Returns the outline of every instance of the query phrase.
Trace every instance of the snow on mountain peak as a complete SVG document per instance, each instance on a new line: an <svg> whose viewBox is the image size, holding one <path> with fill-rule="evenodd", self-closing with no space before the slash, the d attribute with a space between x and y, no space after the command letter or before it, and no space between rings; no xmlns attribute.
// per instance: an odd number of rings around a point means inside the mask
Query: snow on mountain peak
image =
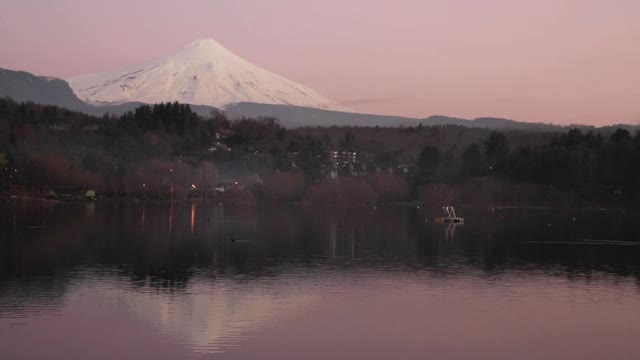
<svg viewBox="0 0 640 360"><path fill-rule="evenodd" d="M173 101L198 105L206 105L221 108L234 103L247 102L269 104L282 104L342 111L349 111L337 103L324 97L317 92L257 66L236 55L213 39L198 39L180 50L165 57L119 71L75 77L67 80L78 97L93 105L119 104L129 102L155 103Z"/></svg>
<svg viewBox="0 0 640 360"><path fill-rule="evenodd" d="M212 59L218 56L235 56L232 52L214 40L209 38L207 39L199 39L194 41L175 54L176 55L181 53L190 56L192 61Z"/></svg>
<svg viewBox="0 0 640 360"><path fill-rule="evenodd" d="M190 44L185 47L186 48L204 48L215 49L222 48L226 50L223 46L213 39L211 38L201 38L203 39L198 39L194 41Z"/></svg>

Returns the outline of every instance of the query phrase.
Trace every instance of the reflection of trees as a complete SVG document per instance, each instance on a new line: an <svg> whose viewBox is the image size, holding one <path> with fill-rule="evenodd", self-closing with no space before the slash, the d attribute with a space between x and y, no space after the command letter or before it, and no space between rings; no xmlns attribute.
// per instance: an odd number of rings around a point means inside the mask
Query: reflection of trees
<svg viewBox="0 0 640 360"><path fill-rule="evenodd" d="M64 300L64 296L68 290L73 278L66 276L58 275L51 277L44 277L21 281L15 281L4 283L0 281L0 318L5 314L9 314L13 317L19 317L24 313L32 312L34 309L51 311L62 307Z"/></svg>
<svg viewBox="0 0 640 360"><path fill-rule="evenodd" d="M622 274L637 273L638 247L560 244L577 238L633 240L637 238L637 214L617 214L614 221L607 220L603 214L493 209L465 210L466 225L455 229L455 241L446 241L445 227L428 222L413 210L394 208L333 208L285 205L260 208L256 211L215 205L193 204L71 204L55 205L43 203L37 205L19 205L1 208L0 231L0 278L10 278L18 275L57 274L82 266L104 266L117 269L135 284L149 284L159 287L184 287L193 275L201 269L212 269L214 274L248 274L259 276L281 272L291 264L298 266L315 266L319 263L370 266L381 264L416 267L436 271L441 268L462 264L493 273L522 268L562 268L568 272L609 271ZM552 244L540 244L541 238Z"/></svg>
<svg viewBox="0 0 640 360"><path fill-rule="evenodd" d="M556 274L590 274L603 271L624 275L634 274L640 277L637 259L640 254L640 246L622 246L594 241L590 245L578 240L585 239L601 240L612 239L629 242L637 241L634 223L637 215L631 214L560 210L488 209L465 209L465 226L456 229L455 241L445 241L447 235L441 235L445 228L441 225L424 223L422 227L424 241L420 244L423 257L431 265L443 267L451 267L462 265L479 268L491 275L516 270L526 271L530 270L550 272Z"/></svg>

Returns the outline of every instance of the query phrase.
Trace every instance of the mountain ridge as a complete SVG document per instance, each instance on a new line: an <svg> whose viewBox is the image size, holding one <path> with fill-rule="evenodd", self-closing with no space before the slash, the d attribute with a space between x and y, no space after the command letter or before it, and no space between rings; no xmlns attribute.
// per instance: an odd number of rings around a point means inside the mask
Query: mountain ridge
<svg viewBox="0 0 640 360"><path fill-rule="evenodd" d="M436 115L421 119L408 117L379 115L334 111L286 105L247 103L229 105L225 111L231 118L269 116L277 118L284 127L325 126L372 126L389 127L416 126L420 124L427 126L450 126L479 127L492 129L554 131L560 131L570 128L594 129L594 126L578 125L561 126L550 124L520 122L513 120L490 117L482 117L473 120L440 115ZM18 71L0 68L0 97L9 97L19 102L31 101L45 105L52 105L97 116L102 116L107 113L117 115L130 111L146 103L134 102L105 106L95 106L85 103L75 95L68 84L64 80L45 76L37 76L25 71ZM224 111L214 107L189 104L195 112L207 118L213 111ZM618 124L602 127L607 128L622 127L632 131L640 129L637 125Z"/></svg>
<svg viewBox="0 0 640 360"><path fill-rule="evenodd" d="M0 96L11 96L15 101L22 102L30 101L48 105L54 105L84 112L91 112L91 106L85 103L74 94L68 83L61 79L45 76L38 76L25 71L18 71L0 68Z"/></svg>

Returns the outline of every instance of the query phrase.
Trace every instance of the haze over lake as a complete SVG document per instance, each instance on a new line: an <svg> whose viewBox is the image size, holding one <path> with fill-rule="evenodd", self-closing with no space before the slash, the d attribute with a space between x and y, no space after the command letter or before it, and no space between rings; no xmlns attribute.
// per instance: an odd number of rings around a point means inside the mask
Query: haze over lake
<svg viewBox="0 0 640 360"><path fill-rule="evenodd" d="M640 277L637 214L615 210L457 209L466 225L453 227L433 223L433 209L383 208L329 209L298 206L263 206L248 210L201 204L18 204L0 206L0 358L5 359L126 359L142 358L291 359L422 359L427 358L450 359L634 359L640 351L636 338L640 330Z"/></svg>

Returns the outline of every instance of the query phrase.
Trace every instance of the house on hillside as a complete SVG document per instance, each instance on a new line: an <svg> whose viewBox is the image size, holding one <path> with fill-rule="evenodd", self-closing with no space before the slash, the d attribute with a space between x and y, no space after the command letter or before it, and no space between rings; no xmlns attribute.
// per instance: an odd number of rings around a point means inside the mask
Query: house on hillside
<svg viewBox="0 0 640 360"><path fill-rule="evenodd" d="M206 148L206 152L212 153L217 152L222 152L226 151L227 152L231 151L228 141L235 135L235 131L231 129L219 129L215 134L215 138L213 142Z"/></svg>
<svg viewBox="0 0 640 360"><path fill-rule="evenodd" d="M207 152L212 153L219 151L231 151L231 148L229 147L225 144L218 141L217 141L213 143L206 149Z"/></svg>
<svg viewBox="0 0 640 360"><path fill-rule="evenodd" d="M216 140L222 142L224 142L232 138L237 133L232 129L219 129L216 133Z"/></svg>
<svg viewBox="0 0 640 360"><path fill-rule="evenodd" d="M359 159L357 152L351 149L342 149L340 150L331 150L329 153L329 159L331 163L332 171L327 174L329 179L340 176L363 177L369 175L369 170L366 164Z"/></svg>
<svg viewBox="0 0 640 360"><path fill-rule="evenodd" d="M346 165L353 164L357 163L357 152L352 150L332 150L329 155L331 160L335 165L340 166Z"/></svg>

